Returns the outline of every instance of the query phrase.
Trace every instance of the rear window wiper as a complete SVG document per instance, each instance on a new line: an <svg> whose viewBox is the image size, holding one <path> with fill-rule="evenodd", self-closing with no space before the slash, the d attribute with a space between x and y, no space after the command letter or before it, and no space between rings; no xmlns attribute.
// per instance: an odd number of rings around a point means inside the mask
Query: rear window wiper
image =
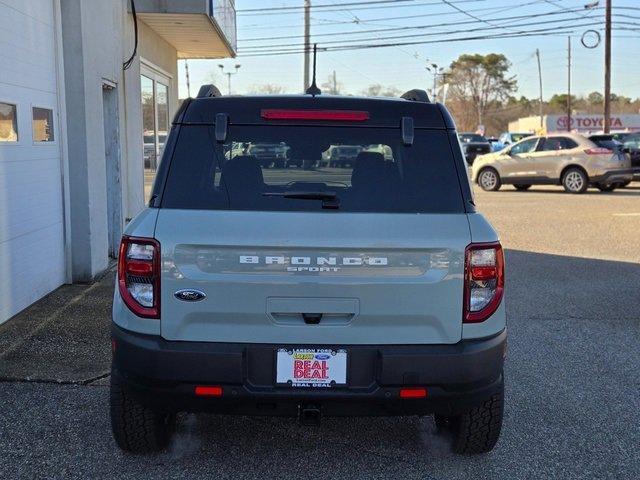
<svg viewBox="0 0 640 480"><path fill-rule="evenodd" d="M322 200L322 209L338 209L340 205L340 201L336 193L332 192L314 191L289 191L287 192L265 192L261 195L266 196L280 197L293 199L312 200Z"/></svg>

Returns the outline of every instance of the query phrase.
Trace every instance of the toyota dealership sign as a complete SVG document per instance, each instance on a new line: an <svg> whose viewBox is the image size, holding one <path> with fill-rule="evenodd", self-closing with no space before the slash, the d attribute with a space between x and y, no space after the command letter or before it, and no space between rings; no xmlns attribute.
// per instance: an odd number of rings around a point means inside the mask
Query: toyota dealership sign
<svg viewBox="0 0 640 480"><path fill-rule="evenodd" d="M572 115L571 120L570 130L585 133L601 131L604 129L604 120L602 115L596 114L582 114L578 115ZM624 114L622 115L612 115L610 127L613 131L617 130L630 131L640 131L640 115L636 114ZM568 130L567 126L568 120L567 116L561 115L546 115L546 122L547 131L564 131Z"/></svg>
<svg viewBox="0 0 640 480"><path fill-rule="evenodd" d="M568 119L566 115L544 115L542 124L544 132L573 131L585 134L600 132L604 131L604 123L602 114L578 114L572 115L570 128L567 127ZM640 114L617 114L613 113L611 116L611 123L610 128L612 132L635 131L640 131ZM530 116L509 122L509 132L541 132L540 116Z"/></svg>

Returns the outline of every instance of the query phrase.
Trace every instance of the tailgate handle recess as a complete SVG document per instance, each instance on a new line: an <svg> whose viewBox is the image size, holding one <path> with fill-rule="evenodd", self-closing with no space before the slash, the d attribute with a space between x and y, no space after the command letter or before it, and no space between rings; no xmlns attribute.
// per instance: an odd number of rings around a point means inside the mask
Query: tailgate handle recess
<svg viewBox="0 0 640 480"><path fill-rule="evenodd" d="M322 313L302 313L303 319L306 324L315 325L319 324L322 318Z"/></svg>

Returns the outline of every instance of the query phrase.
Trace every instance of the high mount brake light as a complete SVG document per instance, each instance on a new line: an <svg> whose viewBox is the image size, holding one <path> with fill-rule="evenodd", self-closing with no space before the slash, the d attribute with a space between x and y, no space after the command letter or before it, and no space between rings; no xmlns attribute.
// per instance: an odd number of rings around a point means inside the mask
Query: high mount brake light
<svg viewBox="0 0 640 480"><path fill-rule="evenodd" d="M598 147L599 148L593 148L585 149L584 152L588 155L609 154L613 154L613 151L606 148L602 148Z"/></svg>
<svg viewBox="0 0 640 480"><path fill-rule="evenodd" d="M504 257L501 245L496 241L495 243L484 243L470 244L465 250L465 275L463 317L463 323L476 323L484 321L492 315L498 308L502 299L504 290Z"/></svg>
<svg viewBox="0 0 640 480"><path fill-rule="evenodd" d="M138 316L148 318L160 318L160 244L155 239L123 236L120 246L118 264L118 282L120 294L124 302L131 311Z"/></svg>
<svg viewBox="0 0 640 480"><path fill-rule="evenodd" d="M263 109L261 112L261 117L266 120L298 120L353 121L367 121L370 117L369 112L365 111L339 110L295 110L273 109Z"/></svg>

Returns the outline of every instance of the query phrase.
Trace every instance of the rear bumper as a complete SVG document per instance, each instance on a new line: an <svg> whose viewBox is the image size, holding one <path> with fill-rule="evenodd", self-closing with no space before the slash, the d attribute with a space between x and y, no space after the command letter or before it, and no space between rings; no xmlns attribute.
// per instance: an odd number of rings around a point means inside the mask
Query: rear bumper
<svg viewBox="0 0 640 480"><path fill-rule="evenodd" d="M605 183L609 184L612 183L629 181L633 179L634 173L638 173L638 169L634 168L629 168L627 169L621 169L608 171L601 175L595 176L591 178L591 181L595 183Z"/></svg>
<svg viewBox="0 0 640 480"><path fill-rule="evenodd" d="M113 354L113 375L118 377L129 392L150 407L170 411L202 411L231 414L297 416L300 406L311 404L320 408L323 415L336 416L438 414L451 415L476 406L501 389L503 383L502 370L506 344L506 330L495 336L486 339L462 341L455 345L339 346L348 350L348 387L326 389L299 389L274 385L275 373L275 353L280 345L188 342L166 341L160 337L133 333L113 325L112 334L115 346ZM223 397L195 397L194 390L195 385L214 385L223 387ZM399 399L400 387L427 387L427 399Z"/></svg>

